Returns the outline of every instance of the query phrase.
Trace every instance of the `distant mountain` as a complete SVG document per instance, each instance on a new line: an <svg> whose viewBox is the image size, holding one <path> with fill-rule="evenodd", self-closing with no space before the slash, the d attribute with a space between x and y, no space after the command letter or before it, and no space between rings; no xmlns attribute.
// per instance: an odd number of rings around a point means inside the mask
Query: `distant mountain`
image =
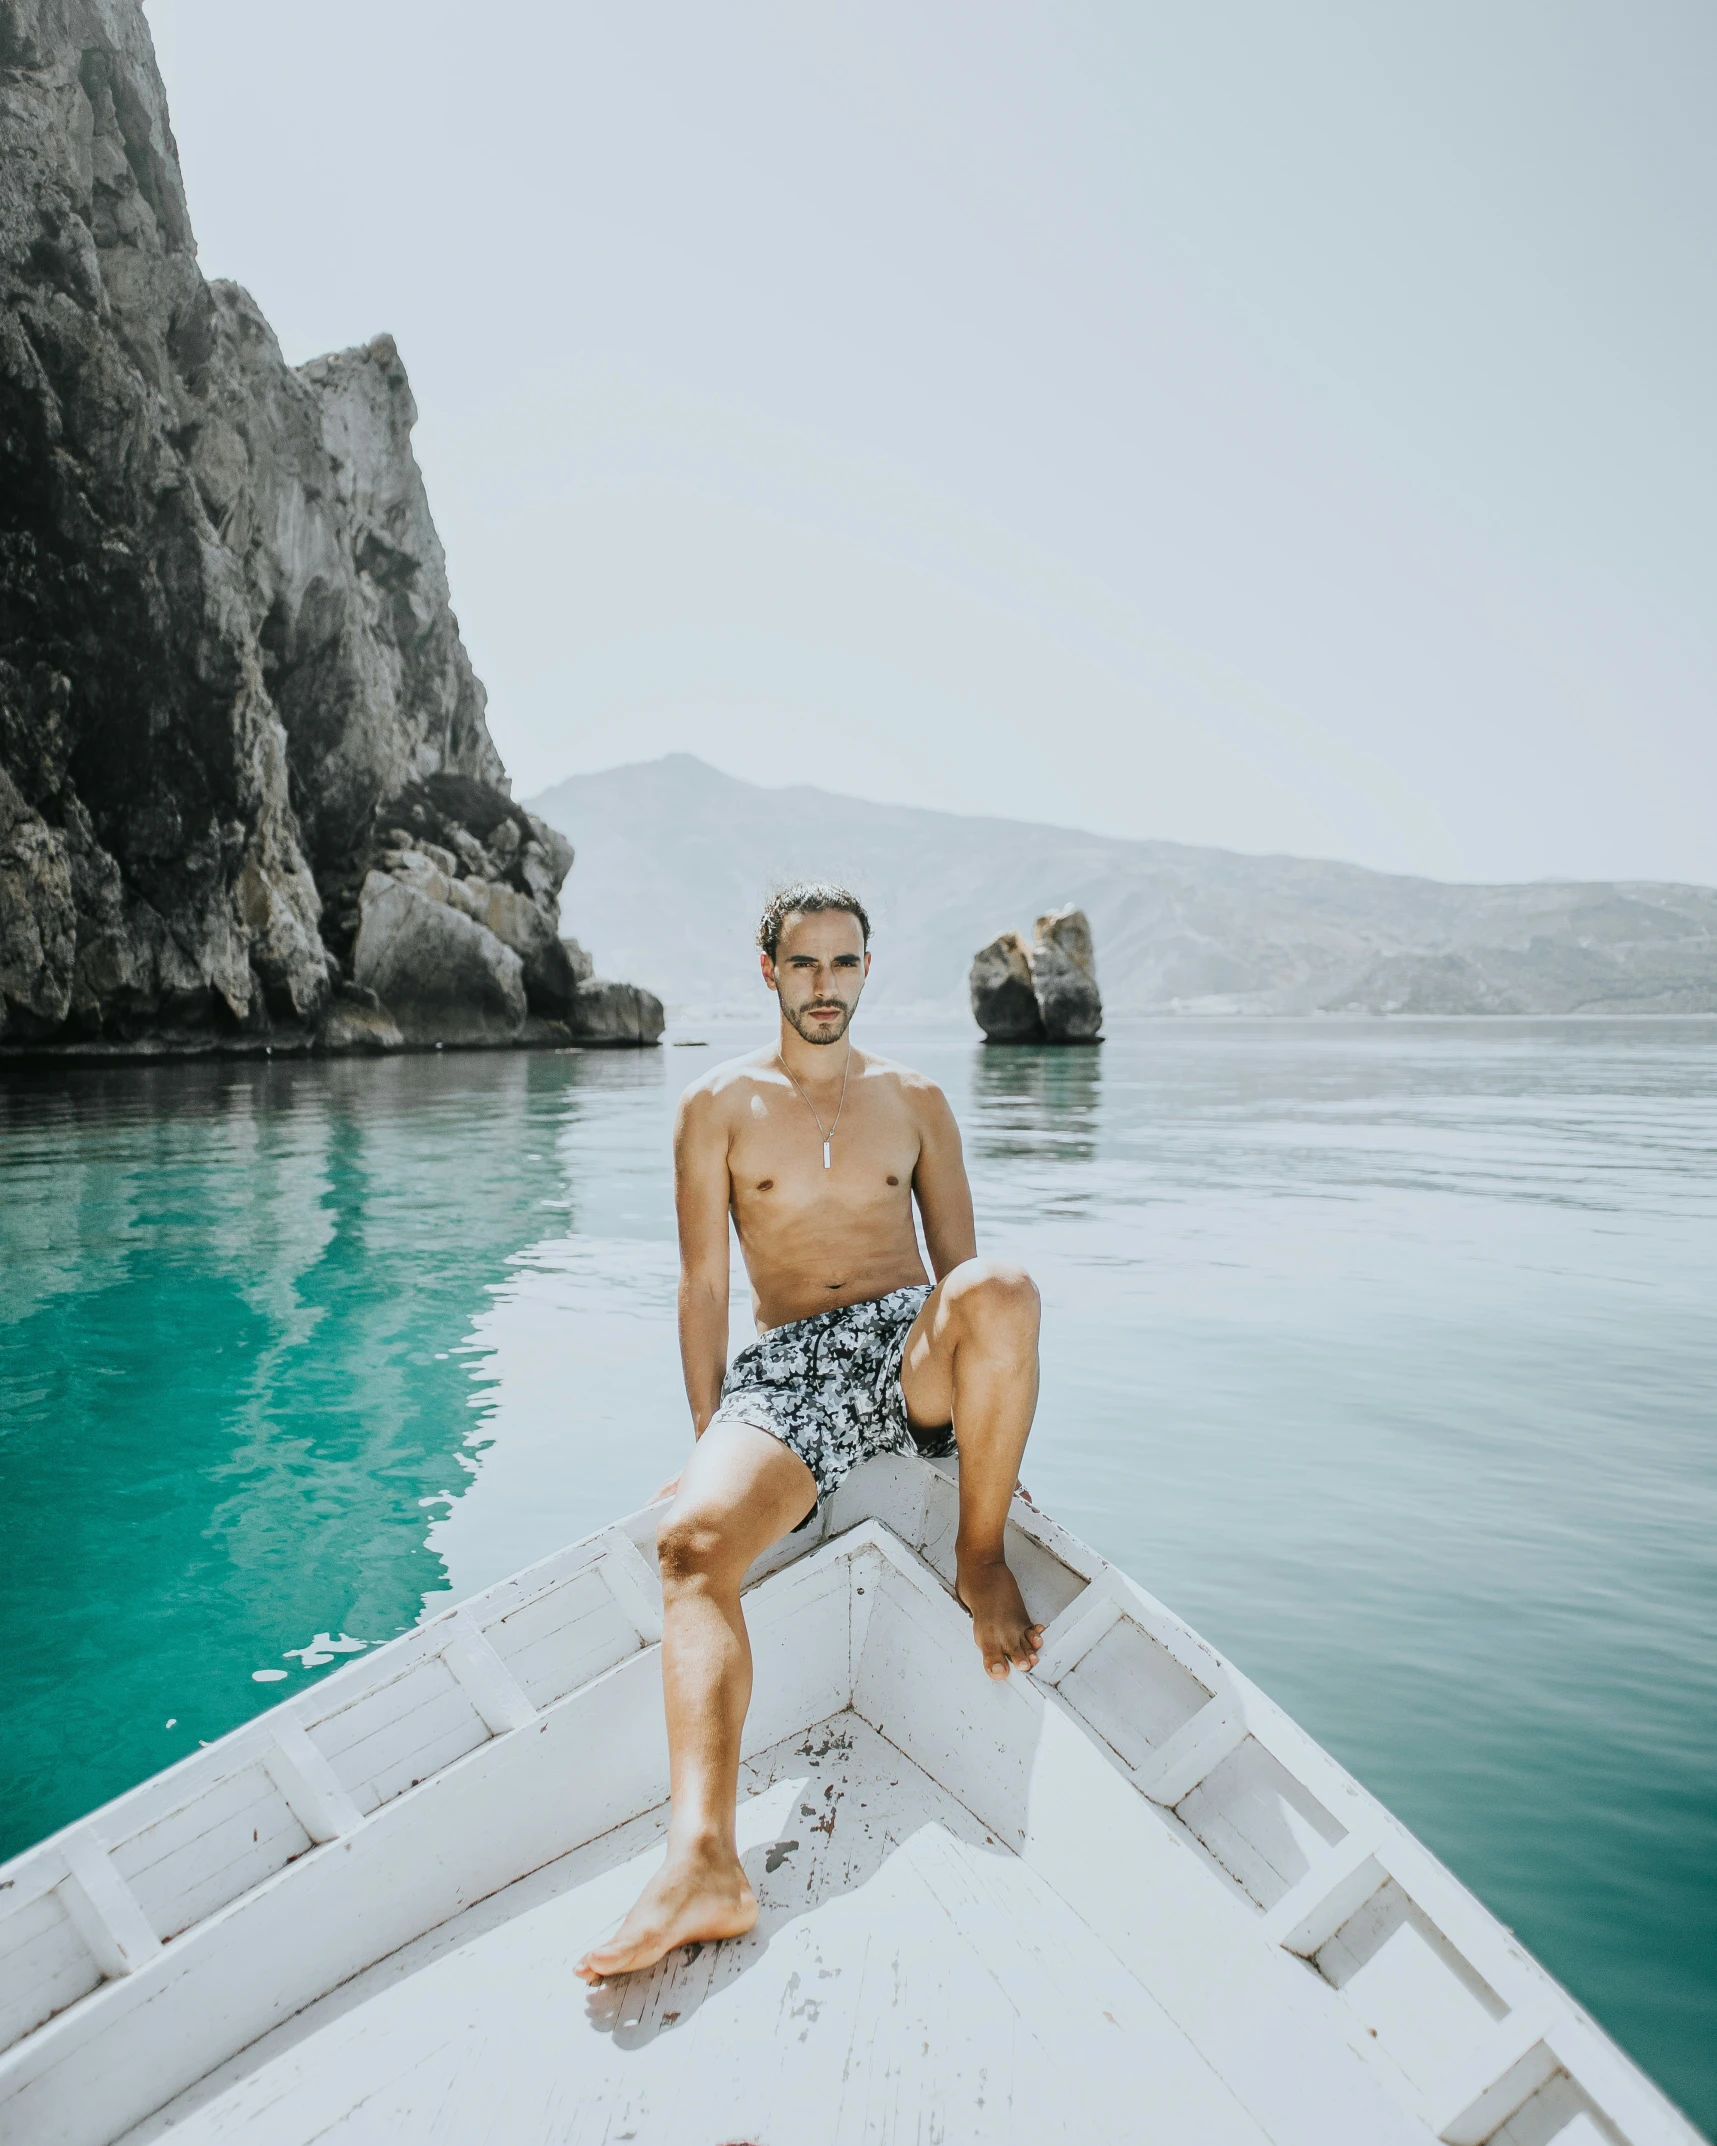
<svg viewBox="0 0 1717 2146"><path fill-rule="evenodd" d="M896 1007L962 1008L970 956L1001 929L1027 927L1040 911L1073 901L1090 915L1104 1000L1111 1013L1681 1013L1717 1011L1717 889L1645 882L1473 886L1386 875L1349 865L1101 837L1062 828L875 804L806 787L762 788L679 754L568 780L530 800L528 809L571 838L578 856L563 899L563 926L594 953L599 973L634 976L684 1012L731 1011L758 1004L754 922L771 886L798 875L843 879L865 898L875 924L872 1002Z"/></svg>

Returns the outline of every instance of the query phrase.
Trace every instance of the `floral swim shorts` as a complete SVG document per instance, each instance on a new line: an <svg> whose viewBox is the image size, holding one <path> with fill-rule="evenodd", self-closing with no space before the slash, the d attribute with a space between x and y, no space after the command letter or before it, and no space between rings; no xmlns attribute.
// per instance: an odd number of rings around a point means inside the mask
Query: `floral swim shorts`
<svg viewBox="0 0 1717 2146"><path fill-rule="evenodd" d="M819 1503L833 1493L857 1463L881 1453L907 1451L943 1452L953 1450L948 1436L914 1439L900 1385L900 1371L907 1334L932 1289L928 1284L900 1288L874 1300L844 1306L769 1330L738 1353L728 1371L713 1422L743 1422L774 1435L804 1460L815 1478ZM817 1505L799 1526L809 1525Z"/></svg>

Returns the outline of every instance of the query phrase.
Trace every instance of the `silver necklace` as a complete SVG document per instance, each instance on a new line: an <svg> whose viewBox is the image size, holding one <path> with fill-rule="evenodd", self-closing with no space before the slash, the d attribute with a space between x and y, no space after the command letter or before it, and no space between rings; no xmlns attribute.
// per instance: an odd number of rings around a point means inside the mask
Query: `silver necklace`
<svg viewBox="0 0 1717 2146"><path fill-rule="evenodd" d="M841 1092L834 1118L828 1130L824 1131L820 1118L800 1085L787 1066L783 1055L778 1049L777 1056L784 1072L812 1116L822 1141L823 1167L827 1170L832 1168L831 1146L842 1113L850 1068L851 1049L850 1042L844 1066Z"/></svg>

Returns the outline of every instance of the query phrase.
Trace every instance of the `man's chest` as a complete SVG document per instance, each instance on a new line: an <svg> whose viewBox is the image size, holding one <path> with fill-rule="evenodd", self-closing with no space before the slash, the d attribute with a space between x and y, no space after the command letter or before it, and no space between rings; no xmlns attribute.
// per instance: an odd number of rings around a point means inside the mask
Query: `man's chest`
<svg viewBox="0 0 1717 2146"><path fill-rule="evenodd" d="M920 1149L918 1131L905 1111L885 1109L867 1101L867 1108L817 1116L800 1097L790 1096L791 1110L777 1097L756 1098L739 1119L729 1144L729 1167L736 1214L785 1215L811 1209L868 1213L905 1208Z"/></svg>

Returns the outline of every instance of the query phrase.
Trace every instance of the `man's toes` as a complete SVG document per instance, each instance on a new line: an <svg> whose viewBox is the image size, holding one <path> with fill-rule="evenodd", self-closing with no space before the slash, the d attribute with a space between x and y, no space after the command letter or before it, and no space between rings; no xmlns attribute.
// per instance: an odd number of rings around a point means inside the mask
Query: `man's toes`
<svg viewBox="0 0 1717 2146"><path fill-rule="evenodd" d="M1004 1678L1009 1674L1010 1665L1006 1643L974 1631L974 1637L982 1656L985 1673L993 1678Z"/></svg>
<svg viewBox="0 0 1717 2146"><path fill-rule="evenodd" d="M650 1955L658 1933L646 1932L629 1936L623 1929L604 1944L592 1948L579 1963L577 1971L587 1982L596 1983L608 1977L633 1971L640 1962L640 1955ZM654 1956L660 1958L663 1948L657 1945Z"/></svg>

